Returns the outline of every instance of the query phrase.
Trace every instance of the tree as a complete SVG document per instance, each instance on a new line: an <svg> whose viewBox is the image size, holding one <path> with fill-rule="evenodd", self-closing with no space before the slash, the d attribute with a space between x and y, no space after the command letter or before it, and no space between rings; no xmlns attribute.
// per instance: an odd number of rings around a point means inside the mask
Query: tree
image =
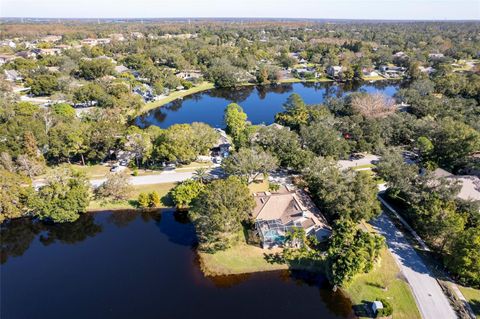
<svg viewBox="0 0 480 319"><path fill-rule="evenodd" d="M356 111L362 115L369 118L374 118L385 117L395 112L395 103L393 99L389 98L384 95L380 93L371 94L367 93L361 93L352 95L350 101L352 109Z"/></svg>
<svg viewBox="0 0 480 319"><path fill-rule="evenodd" d="M50 95L58 89L58 81L56 76L49 74L41 74L35 76L27 81L27 85L30 85L30 90L33 95L38 96Z"/></svg>
<svg viewBox="0 0 480 319"><path fill-rule="evenodd" d="M103 58L97 58L99 59L85 60L81 60L79 64L79 75L87 80L93 80L102 77L106 75L110 75L114 73L114 67L110 60Z"/></svg>
<svg viewBox="0 0 480 319"><path fill-rule="evenodd" d="M11 219L23 216L28 212L28 202L34 191L31 185L31 180L26 177L8 170L0 169L0 223L7 219Z"/></svg>
<svg viewBox="0 0 480 319"><path fill-rule="evenodd" d="M308 124L310 118L307 106L306 105L300 95L295 93L290 95L287 100L283 105L285 111L275 115L275 121L280 124L290 127L292 129L297 130L301 127L299 126Z"/></svg>
<svg viewBox="0 0 480 319"><path fill-rule="evenodd" d="M240 76L239 78L240 69L232 65L228 60L224 59L219 59L214 61L212 65L208 69L206 74L206 78L213 82L217 87L234 87L239 84Z"/></svg>
<svg viewBox="0 0 480 319"><path fill-rule="evenodd" d="M200 193L205 187L203 183L198 180L193 180L189 179L180 183L173 188L170 192L170 196L174 203L177 208L185 208L189 206L195 198L197 198Z"/></svg>
<svg viewBox="0 0 480 319"><path fill-rule="evenodd" d="M372 269L375 262L379 257L381 249L384 247L384 241L382 237L365 232L357 228L356 223L348 219L340 219L335 223L332 236L329 242L329 247L327 251L328 277L330 281L335 287L347 285L353 278L356 274L368 272Z"/></svg>
<svg viewBox="0 0 480 319"><path fill-rule="evenodd" d="M382 157L375 170L379 176L387 182L390 192L397 196L402 192L408 193L411 190L413 182L418 174L419 168L414 164L406 164L400 151L394 148L389 148L383 152Z"/></svg>
<svg viewBox="0 0 480 319"><path fill-rule="evenodd" d="M307 126L302 126L300 130L300 135L305 146L318 155L323 156L330 156L336 159L345 158L350 151L350 148L348 143L342 135L342 134L324 122L317 122Z"/></svg>
<svg viewBox="0 0 480 319"><path fill-rule="evenodd" d="M22 172L30 178L32 178L40 174L44 171L44 166L38 161L29 157L29 156L23 154L18 156L16 162L18 171Z"/></svg>
<svg viewBox="0 0 480 319"><path fill-rule="evenodd" d="M201 168L196 169L193 174L194 178L195 179L201 182L202 184L205 183L209 175L208 170L208 169L204 167L199 167Z"/></svg>
<svg viewBox="0 0 480 319"><path fill-rule="evenodd" d="M226 130L227 134L231 135L234 141L238 141L245 131L247 127L247 115L239 105L235 103L231 103L226 107L224 114L224 121L226 125Z"/></svg>
<svg viewBox="0 0 480 319"><path fill-rule="evenodd" d="M450 270L459 278L462 283L469 285L480 285L480 228L478 225L477 227L468 229L458 234L453 243L450 256L446 257L446 263Z"/></svg>
<svg viewBox="0 0 480 319"><path fill-rule="evenodd" d="M240 177L246 181L249 184L255 181L260 174L267 175L271 171L277 168L278 164L278 160L269 153L262 150L259 150L247 148L241 148L238 152L231 155L222 162L222 167L225 172L230 175L235 175Z"/></svg>
<svg viewBox="0 0 480 319"><path fill-rule="evenodd" d="M58 104L54 104L51 108L54 113L62 118L67 119L73 119L76 115L75 109L70 105L66 103L56 103Z"/></svg>
<svg viewBox="0 0 480 319"><path fill-rule="evenodd" d="M138 205L142 208L146 208L149 207L149 194L144 192L141 192L138 196L137 203L138 201Z"/></svg>
<svg viewBox="0 0 480 319"><path fill-rule="evenodd" d="M130 177L128 173L124 171L114 173L110 173L107 177L106 181L95 190L96 197L106 200L119 201L128 199L131 193L132 187L129 181Z"/></svg>
<svg viewBox="0 0 480 319"><path fill-rule="evenodd" d="M210 252L227 249L238 240L239 233L242 227L241 222L247 220L251 211L255 204L248 188L238 177L230 177L224 180L216 180L209 184L205 188L194 201L190 211L190 215L194 223L199 241L199 249Z"/></svg>
<svg viewBox="0 0 480 319"><path fill-rule="evenodd" d="M156 191L152 191L149 195L149 206L154 208L160 206L160 196L158 192Z"/></svg>
<svg viewBox="0 0 480 319"><path fill-rule="evenodd" d="M266 151L270 152L278 159L281 166L297 170L300 170L316 155L308 150L302 149L298 135L294 132L287 128L279 128L272 126L266 126L259 129L253 141L257 145L261 147Z"/></svg>
<svg viewBox="0 0 480 319"><path fill-rule="evenodd" d="M90 200L90 184L87 178L82 174L65 167L60 167L52 172L47 178L46 184L40 187L38 191L32 199L29 205L34 213L38 215L43 220L48 220L59 223L68 222L72 222L78 219L81 213L85 212Z"/></svg>

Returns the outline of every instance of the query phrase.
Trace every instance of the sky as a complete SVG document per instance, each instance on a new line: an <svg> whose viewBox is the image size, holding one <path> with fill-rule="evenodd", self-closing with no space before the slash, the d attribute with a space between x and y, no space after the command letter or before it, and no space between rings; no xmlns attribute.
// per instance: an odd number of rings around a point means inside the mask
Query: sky
<svg viewBox="0 0 480 319"><path fill-rule="evenodd" d="M186 17L248 17L271 18L307 18L330 19L373 19L396 20L480 20L480 0L0 0L0 17L30 17L53 18L163 18Z"/></svg>

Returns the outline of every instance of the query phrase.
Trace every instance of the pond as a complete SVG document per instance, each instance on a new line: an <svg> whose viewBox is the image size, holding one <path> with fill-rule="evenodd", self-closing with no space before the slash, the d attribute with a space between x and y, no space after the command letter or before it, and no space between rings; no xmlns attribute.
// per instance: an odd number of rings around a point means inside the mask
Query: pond
<svg viewBox="0 0 480 319"><path fill-rule="evenodd" d="M352 92L365 92L372 93L379 92L389 96L393 96L401 84L397 82L378 81L373 83L354 83L342 84L330 82L318 83L298 83L267 86L247 86L234 89L214 89L194 94L172 102L142 115L135 120L135 124L142 128L153 125L165 128L175 124L198 122L204 122L213 127L220 128L224 127L223 120L224 110L228 104L234 102L240 104L253 124L273 124L275 114L283 110L283 104L291 94L296 93L300 95L307 104L319 104L331 97L340 97Z"/></svg>
<svg viewBox="0 0 480 319"><path fill-rule="evenodd" d="M85 213L77 222L60 225L47 225L25 219L19 219L1 225L1 319L33 318L197 318L352 318L350 301L338 291L334 293L328 286L324 277L300 272L279 271L246 275L209 278L204 276L199 268L195 251L196 239L193 226L184 215L168 210L148 213L124 212Z"/></svg>

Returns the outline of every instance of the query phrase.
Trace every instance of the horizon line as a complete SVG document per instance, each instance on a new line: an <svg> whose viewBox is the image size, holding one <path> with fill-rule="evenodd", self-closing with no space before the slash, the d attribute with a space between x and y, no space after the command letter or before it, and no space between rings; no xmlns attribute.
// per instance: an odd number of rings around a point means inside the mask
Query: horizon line
<svg viewBox="0 0 480 319"><path fill-rule="evenodd" d="M309 21L327 20L344 21L390 21L394 22L397 21L405 21L403 22L411 21L420 22L424 21L429 22L442 22L446 21L455 22L480 22L480 19L457 19L445 18L441 19L437 18L411 19L405 19L401 18L395 19L385 19L363 18L309 18L287 17L230 17L226 16L210 17L193 17L183 16L161 17L27 17L17 16L1 17L0 15L0 20L9 19L33 19L56 20L155 20L186 19L195 19L199 20L204 19L208 20L223 19L235 19L242 20L240 19L269 20L286 20Z"/></svg>

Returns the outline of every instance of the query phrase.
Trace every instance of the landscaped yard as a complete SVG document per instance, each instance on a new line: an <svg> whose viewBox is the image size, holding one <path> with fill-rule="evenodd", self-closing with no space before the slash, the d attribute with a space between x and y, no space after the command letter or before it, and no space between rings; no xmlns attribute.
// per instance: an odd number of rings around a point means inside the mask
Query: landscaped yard
<svg viewBox="0 0 480 319"><path fill-rule="evenodd" d="M269 263L265 257L265 253L273 253L273 251L266 251L258 247L246 244L246 243L243 239L235 246L224 251L220 251L213 254L199 252L201 267L204 273L211 276L219 275L238 274L265 271L270 271L284 269L288 269L288 265L285 263Z"/></svg>
<svg viewBox="0 0 480 319"><path fill-rule="evenodd" d="M458 285L457 285L459 289L460 289L462 293L468 301L477 318L480 318L480 289L477 289L465 287Z"/></svg>
<svg viewBox="0 0 480 319"><path fill-rule="evenodd" d="M133 186L133 190L129 199L113 203L109 202L104 203L104 202L98 200L94 200L90 202L88 209L89 211L102 210L129 209L136 208L136 202L138 195L142 192L148 192L157 191L162 199L160 208L165 207L170 207L171 203L168 202L168 198L165 197L171 189L175 187L176 183L161 183L159 184L139 185Z"/></svg>
<svg viewBox="0 0 480 319"><path fill-rule="evenodd" d="M388 300L392 305L394 310L393 317L407 319L420 318L420 314L418 310L413 296L409 286L402 277L398 268L392 256L386 248L382 251L382 257L379 265L369 273L357 275L349 286L344 290L348 293L354 304L359 305L366 301L370 302L382 298Z"/></svg>

